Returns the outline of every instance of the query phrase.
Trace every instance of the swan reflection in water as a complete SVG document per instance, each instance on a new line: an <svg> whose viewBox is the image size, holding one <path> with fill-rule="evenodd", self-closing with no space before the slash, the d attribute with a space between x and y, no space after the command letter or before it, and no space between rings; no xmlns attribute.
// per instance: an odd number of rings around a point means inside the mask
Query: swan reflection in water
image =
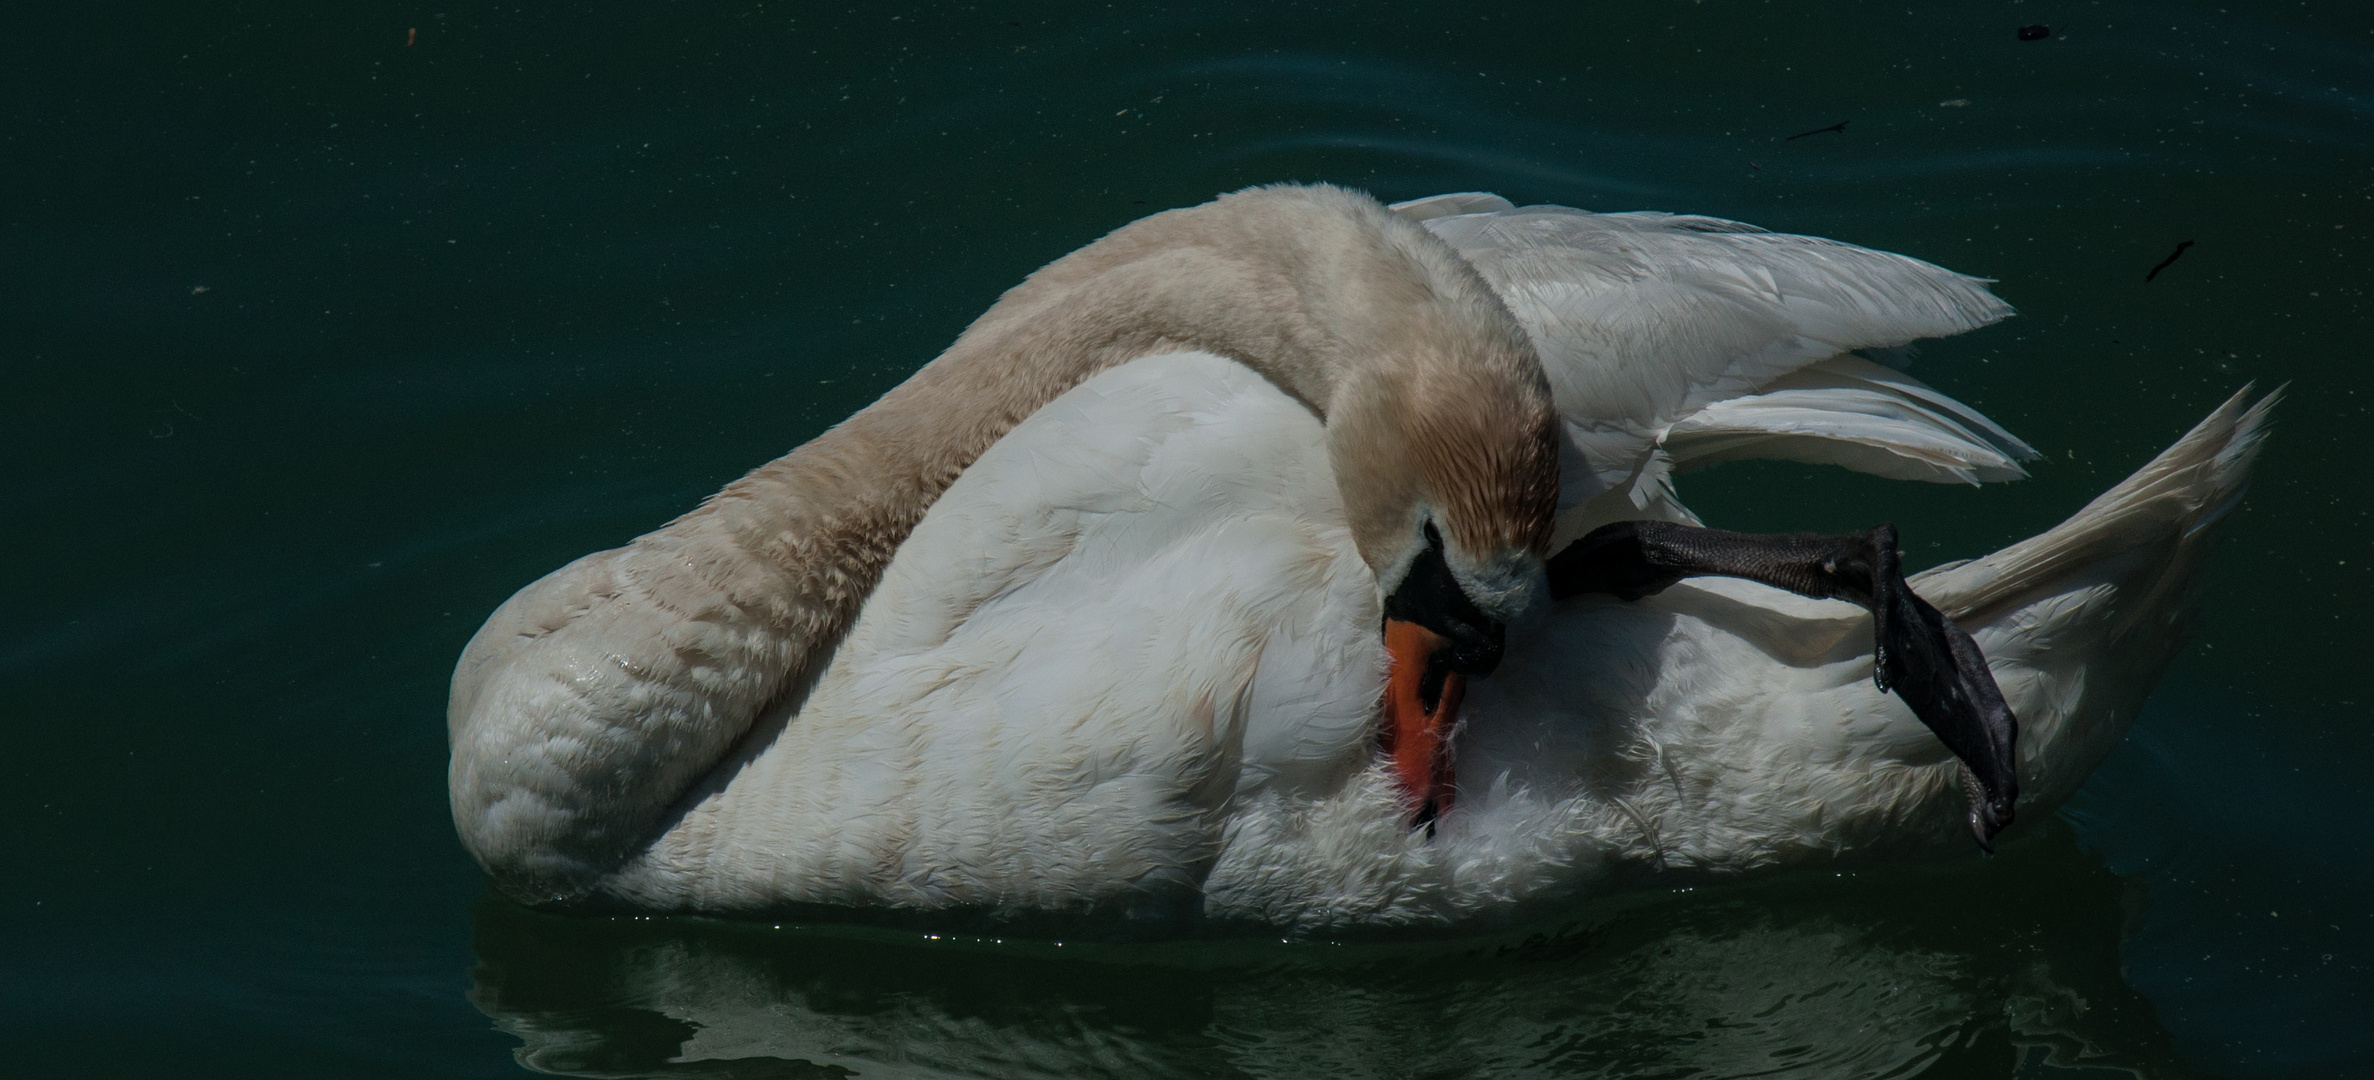
<svg viewBox="0 0 2374 1080"><path fill-rule="evenodd" d="M1836 878L1828 873L1559 909L1493 935L1284 944L1254 936L1145 944L982 937L824 923L743 923L683 918L573 919L533 913L489 894L475 911L479 963L470 1000L522 1044L516 1058L538 1072L574 1076L907 1077L1821 1076L2188 1076L2147 1003L2121 980L2116 941L2141 887L2111 875L2058 823L1980 867L1889 867Z"/></svg>

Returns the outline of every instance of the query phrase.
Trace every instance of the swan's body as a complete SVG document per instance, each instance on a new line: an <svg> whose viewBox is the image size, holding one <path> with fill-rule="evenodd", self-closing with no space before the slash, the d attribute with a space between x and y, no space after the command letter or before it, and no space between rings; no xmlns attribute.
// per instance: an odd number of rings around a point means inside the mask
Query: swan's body
<svg viewBox="0 0 2374 1080"><path fill-rule="evenodd" d="M1959 836L1955 759L1898 699L1873 687L1869 614L1745 582L1701 578L1639 603L1569 598L1515 627L1499 673L1470 685L1456 746L1461 801L1436 829L1411 830L1404 794L1376 755L1376 708L1388 660L1378 636L1381 565L1349 510L1340 421L1313 415L1315 393L1167 332L1127 350L978 450L904 537L882 546L887 563L826 663L807 665L778 639L718 660L738 640L654 587L606 633L674 645L684 675L651 674L660 659L617 652L535 669L534 643L633 589L570 584L608 570L564 570L542 634L499 631L518 599L482 631L455 682L455 806L466 841L515 892L542 845L570 859L574 896L661 910L753 911L795 902L1070 910L1187 899L1211 915L1303 926L1454 921L1509 904L1573 891L1622 873L1725 872L1950 844ZM1676 463L1786 455L1914 478L1973 480L2014 476L2027 447L1949 398L1844 352L1955 332L2008 313L1974 281L1901 257L1699 219L1514 209L1470 195L1406 206L1474 264L1539 349L1564 430L1557 543L1619 518L1690 519L1665 480ZM2168 653L2206 530L2239 491L2265 414L2236 400L2137 476L2046 536L1915 581L1983 646L2021 726L2020 779L2031 809L2064 799L2121 733ZM630 703L676 705L680 725L715 707L717 686L749 712L717 748L692 753ZM699 560L701 533L677 526L615 556ZM658 814L640 789L671 767L695 778ZM610 862L567 834L581 820L609 829ZM518 780L520 760L560 776L526 799ZM780 683L805 665L816 680L804 696ZM592 768L605 738L626 767ZM608 726L571 730L570 706Z"/></svg>

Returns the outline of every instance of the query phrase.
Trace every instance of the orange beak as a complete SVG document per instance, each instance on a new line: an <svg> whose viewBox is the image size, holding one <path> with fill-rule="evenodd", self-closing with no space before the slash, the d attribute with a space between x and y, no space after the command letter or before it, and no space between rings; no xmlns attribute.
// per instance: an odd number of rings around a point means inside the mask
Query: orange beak
<svg viewBox="0 0 2374 1080"><path fill-rule="evenodd" d="M1395 772L1417 809L1412 823L1429 825L1451 806L1455 792L1450 737L1456 721L1466 678L1436 663L1436 657L1452 648L1451 640L1412 622L1387 618L1385 625L1386 645L1390 660L1380 745L1393 762Z"/></svg>

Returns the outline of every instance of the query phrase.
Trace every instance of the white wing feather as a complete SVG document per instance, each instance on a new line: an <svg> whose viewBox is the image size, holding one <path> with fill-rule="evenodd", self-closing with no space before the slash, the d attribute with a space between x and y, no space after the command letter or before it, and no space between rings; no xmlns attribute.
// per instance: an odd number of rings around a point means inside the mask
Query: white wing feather
<svg viewBox="0 0 2374 1080"><path fill-rule="evenodd" d="M1780 380L1856 349L1885 349L1974 329L2013 314L1980 280L1907 257L1814 237L1775 233L1718 218L1647 212L1599 214L1557 206L1515 207L1495 195L1461 192L1395 205L1454 246L1490 281L1535 340L1582 468L1567 468L1565 502L1570 507L1612 490L1631 489L1635 506L1648 507L1661 483L1660 448L1680 466L1755 455L1831 462L1892 477L1967 482L2018 477L2017 461L2034 452L1975 412L1911 378L1866 364L1835 365L1822 375L1783 387ZM1688 446L1666 446L1677 428Z"/></svg>
<svg viewBox="0 0 2374 1080"><path fill-rule="evenodd" d="M1717 401L1669 426L1659 445L1682 468L1744 458L1783 459L1835 464L1888 478L1971 483L2020 479L2027 474L2018 462L2036 457L2035 450L1972 409L1903 374L1852 355L1840 355L1785 375L1753 394Z"/></svg>

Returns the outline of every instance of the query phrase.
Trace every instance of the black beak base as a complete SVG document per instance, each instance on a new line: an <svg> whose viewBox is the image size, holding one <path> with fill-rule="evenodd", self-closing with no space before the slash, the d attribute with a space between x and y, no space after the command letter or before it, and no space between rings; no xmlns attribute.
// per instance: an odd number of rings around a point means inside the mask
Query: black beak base
<svg viewBox="0 0 2374 1080"><path fill-rule="evenodd" d="M1497 667L1505 650L1505 625L1483 614L1466 594L1448 565L1441 533L1431 521L1424 526L1428 546L1414 561L1400 584L1384 599L1384 618L1412 622L1448 639L1451 646L1437 654L1429 666L1473 678L1488 677ZM1430 672L1429 682L1439 684L1441 675Z"/></svg>

